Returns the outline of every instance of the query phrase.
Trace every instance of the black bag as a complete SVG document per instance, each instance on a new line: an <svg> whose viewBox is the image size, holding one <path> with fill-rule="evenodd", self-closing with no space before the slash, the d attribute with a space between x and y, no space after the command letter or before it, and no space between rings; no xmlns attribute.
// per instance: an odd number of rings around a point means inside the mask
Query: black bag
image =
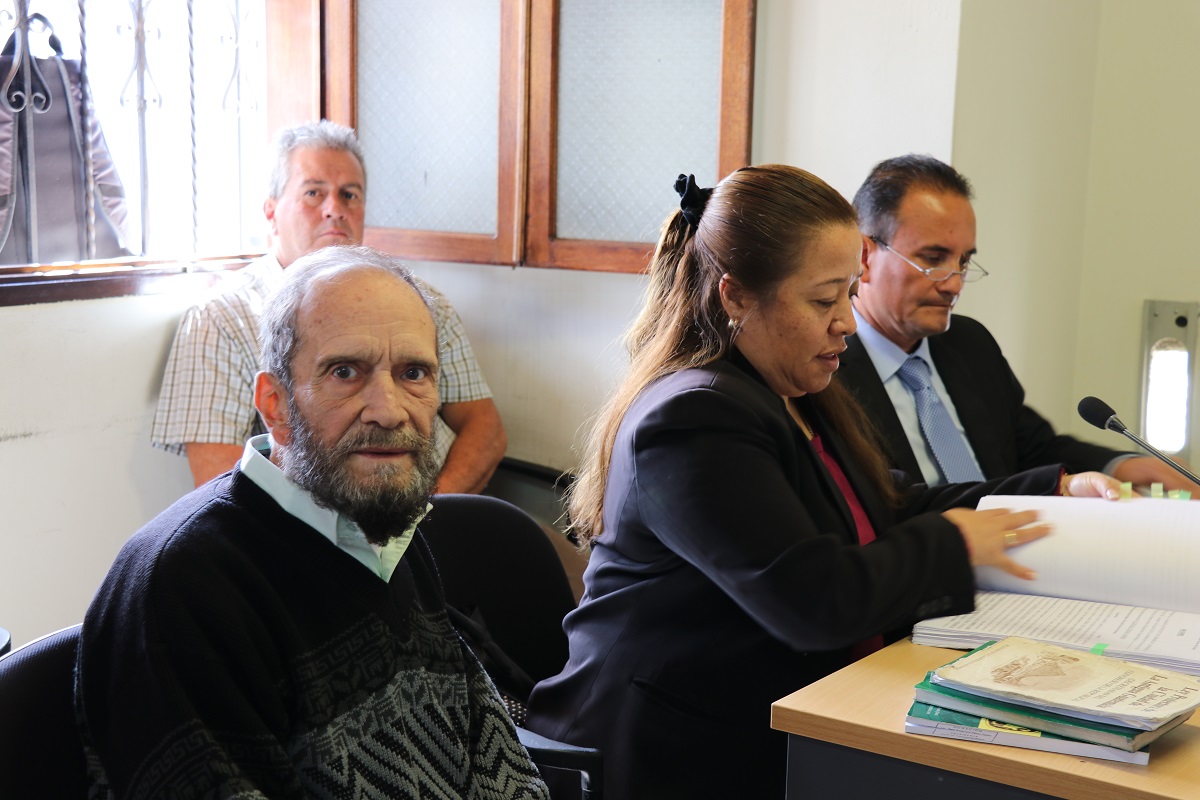
<svg viewBox="0 0 1200 800"><path fill-rule="evenodd" d="M53 58L31 58L26 30L14 32L0 54L0 265L111 258L127 255L120 229L126 214L124 191L98 123L83 102L83 79L79 62L62 58L62 46L45 17L34 13L29 19L46 27Z"/></svg>

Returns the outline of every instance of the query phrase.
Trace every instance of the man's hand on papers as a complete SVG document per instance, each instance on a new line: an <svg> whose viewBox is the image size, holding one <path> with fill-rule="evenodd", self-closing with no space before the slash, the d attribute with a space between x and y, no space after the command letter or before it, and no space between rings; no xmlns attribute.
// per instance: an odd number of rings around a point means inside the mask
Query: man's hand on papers
<svg viewBox="0 0 1200 800"><path fill-rule="evenodd" d="M1168 465L1156 458L1140 456L1121 460L1114 469L1115 480L1132 483L1136 486L1149 486L1155 483L1161 483L1166 490L1185 490L1191 493L1191 499L1200 499L1200 486L1190 481Z"/></svg>
<svg viewBox="0 0 1200 800"><path fill-rule="evenodd" d="M1006 509L977 510L957 508L943 512L943 516L957 526L964 539L972 566L994 566L1021 579L1032 580L1038 576L1034 571L1018 564L1007 555L1008 549L1042 538L1051 532L1050 526L1043 524L1034 524L1039 517L1036 511L1011 512Z"/></svg>
<svg viewBox="0 0 1200 800"><path fill-rule="evenodd" d="M1121 481L1114 477L1107 476L1098 471L1064 475L1060 486L1062 495L1070 497L1103 497L1110 500L1117 500L1121 498Z"/></svg>

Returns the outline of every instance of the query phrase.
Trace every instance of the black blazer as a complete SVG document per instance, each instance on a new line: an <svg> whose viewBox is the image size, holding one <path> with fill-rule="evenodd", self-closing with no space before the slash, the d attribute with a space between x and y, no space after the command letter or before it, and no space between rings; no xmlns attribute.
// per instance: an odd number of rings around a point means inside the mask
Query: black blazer
<svg viewBox="0 0 1200 800"><path fill-rule="evenodd" d="M866 547L858 547L849 508L813 448L788 415L785 407L745 362L737 358L667 376L644 390L627 412L614 445L604 506L603 529L592 550L582 603L563 623L570 642L570 660L560 675L537 684L530 702L529 728L545 735L603 749L606 789L618 798L774 797L783 795L786 736L769 730L770 703L850 662L851 644L883 631L906 630L918 618L969 612L973 607L973 574L960 533L935 511L955 505L974 505L989 489L1012 493L1051 493L1057 486L1058 469L1047 469L997 485L968 484L914 492L905 508L893 512L881 504L807 401L800 402L830 452L836 455L869 515L879 539Z"/></svg>
<svg viewBox="0 0 1200 800"><path fill-rule="evenodd" d="M993 337L981 323L969 317L954 315L948 332L929 338L930 354L953 402L969 442L986 479L999 478L1036 467L1061 463L1070 472L1100 470L1121 452L1080 441L1070 436L1056 434L1049 422L1025 404L1025 393ZM923 480L917 461L889 397L870 358L857 335L848 337L837 378L852 390L881 435L893 466L917 481Z"/></svg>

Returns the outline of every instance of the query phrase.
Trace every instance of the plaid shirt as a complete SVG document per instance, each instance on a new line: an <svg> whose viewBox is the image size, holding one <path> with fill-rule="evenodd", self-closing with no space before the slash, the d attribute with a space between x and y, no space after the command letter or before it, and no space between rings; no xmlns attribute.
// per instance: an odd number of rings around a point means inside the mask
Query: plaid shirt
<svg viewBox="0 0 1200 800"><path fill-rule="evenodd" d="M181 455L187 442L244 445L249 438L266 431L253 405L254 378L259 369L258 321L265 301L282 280L283 270L269 253L238 272L237 286L188 310L181 320L167 362L151 434L151 444ZM444 296L423 281L416 281L430 298L440 345L439 398L442 405L492 397L475 357L460 318ZM443 462L455 436L440 416L436 418L439 464Z"/></svg>

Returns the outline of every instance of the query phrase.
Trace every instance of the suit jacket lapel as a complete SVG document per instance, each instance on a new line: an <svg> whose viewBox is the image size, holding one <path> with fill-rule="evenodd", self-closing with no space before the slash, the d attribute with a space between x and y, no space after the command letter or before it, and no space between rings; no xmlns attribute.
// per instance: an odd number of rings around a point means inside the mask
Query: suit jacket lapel
<svg viewBox="0 0 1200 800"><path fill-rule="evenodd" d="M891 515L885 511L870 483L857 464L850 456L846 444L826 427L822 435L822 441L825 448L841 468L852 488L859 503L863 508L876 536L880 536L890 525ZM823 468L821 472L846 521L848 531L856 531L856 523L847 501L831 475Z"/></svg>
<svg viewBox="0 0 1200 800"><path fill-rule="evenodd" d="M857 398L876 430L881 436L890 461L896 468L903 471L915 481L923 480L921 471L890 398L869 356L857 335L847 337L847 350L841 355L841 366L835 379L842 380Z"/></svg>
<svg viewBox="0 0 1200 800"><path fill-rule="evenodd" d="M840 490L824 465L820 456L812 445L798 428L794 433L796 447L801 453L803 458L810 460L811 464L810 471L820 482L820 489L830 503L837 508L842 521L841 530L846 532L847 541L853 544L855 525L853 516ZM829 446L826 435L822 432L821 437L825 447Z"/></svg>

